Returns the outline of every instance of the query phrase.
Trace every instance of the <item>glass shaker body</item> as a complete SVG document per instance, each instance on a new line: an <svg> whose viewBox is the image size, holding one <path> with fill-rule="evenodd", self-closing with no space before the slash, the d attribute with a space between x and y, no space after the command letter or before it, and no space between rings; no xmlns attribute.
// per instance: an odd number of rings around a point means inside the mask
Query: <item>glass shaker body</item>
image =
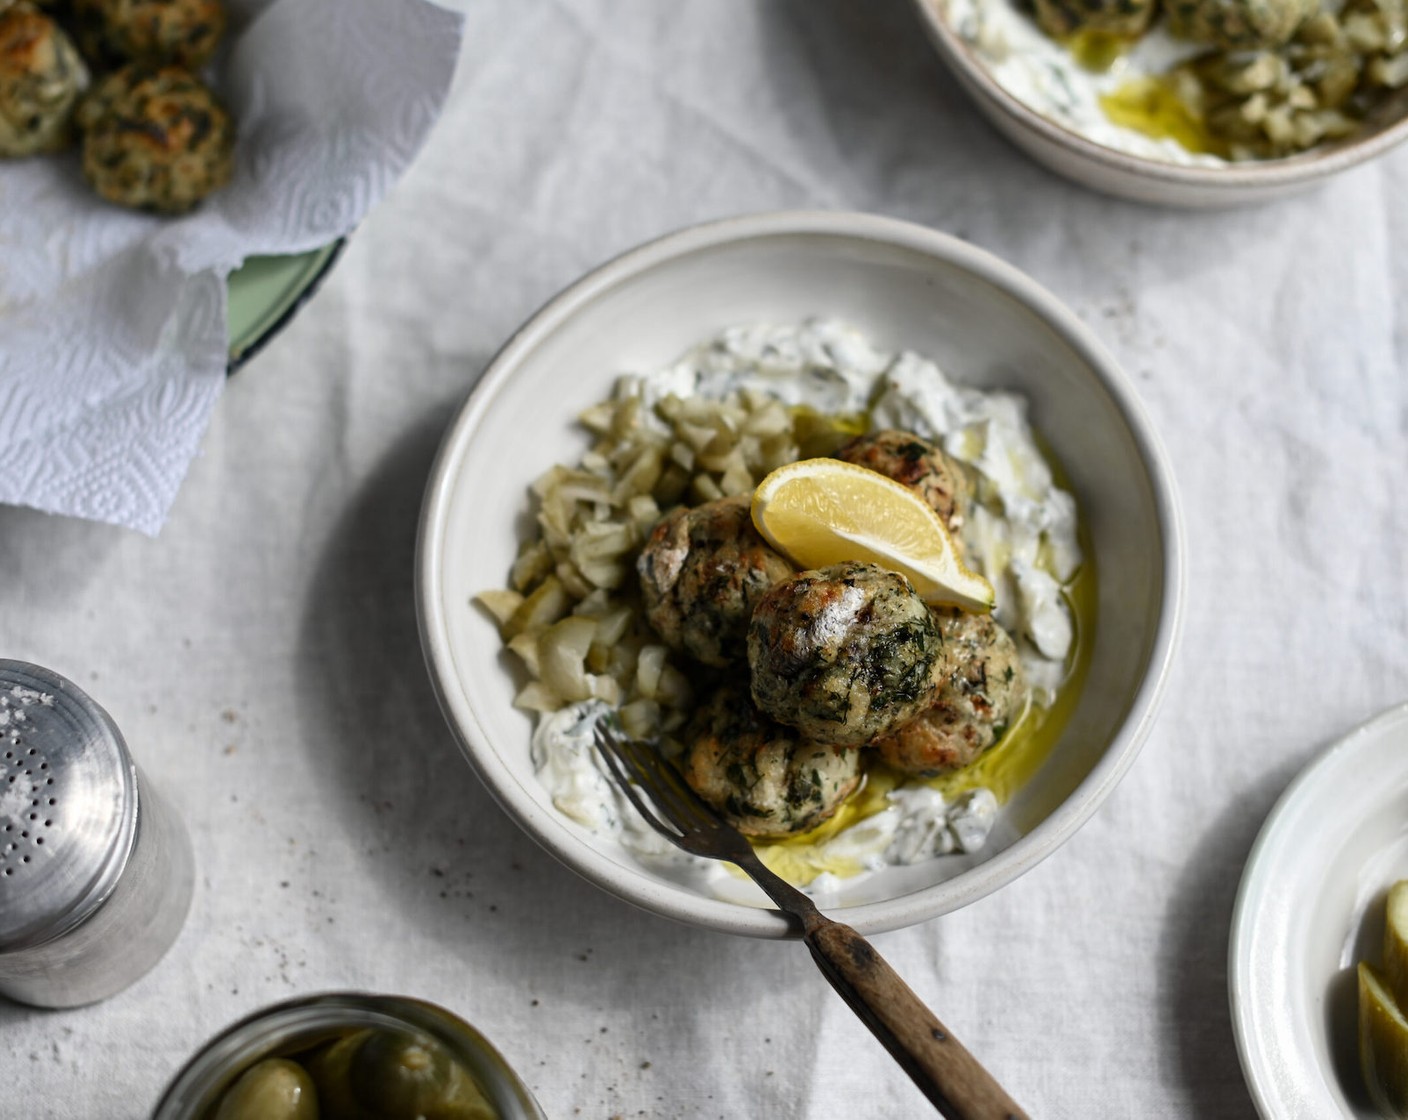
<svg viewBox="0 0 1408 1120"><path fill-rule="evenodd" d="M211 1120L224 1093L245 1071L266 1058L296 1056L362 1031L392 1031L429 1036L473 1080L499 1120L546 1120L528 1089L488 1041L469 1024L434 1004L406 997L356 992L333 992L303 997L270 1006L234 1024L206 1044L177 1074L156 1107L151 1120Z"/></svg>
<svg viewBox="0 0 1408 1120"><path fill-rule="evenodd" d="M53 671L24 662L0 659L0 995L35 1006L70 1007L95 1002L122 990L152 968L176 939L189 908L195 874L190 841L179 818L140 772L115 724L105 711L73 683Z"/></svg>

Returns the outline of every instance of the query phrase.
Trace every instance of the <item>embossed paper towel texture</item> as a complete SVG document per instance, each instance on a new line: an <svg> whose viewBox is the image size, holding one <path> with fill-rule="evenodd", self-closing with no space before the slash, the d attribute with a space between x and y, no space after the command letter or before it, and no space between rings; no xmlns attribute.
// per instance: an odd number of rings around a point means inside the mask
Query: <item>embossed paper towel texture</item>
<svg viewBox="0 0 1408 1120"><path fill-rule="evenodd" d="M164 521L202 436L224 380L227 345L225 276L249 255L305 252L351 231L411 161L438 115L458 57L462 17L422 0L235 0L229 53L219 69L217 86L238 122L238 145L234 180L191 215L172 220L124 211L96 199L81 181L77 154L0 164L0 501L119 524L155 535Z"/></svg>

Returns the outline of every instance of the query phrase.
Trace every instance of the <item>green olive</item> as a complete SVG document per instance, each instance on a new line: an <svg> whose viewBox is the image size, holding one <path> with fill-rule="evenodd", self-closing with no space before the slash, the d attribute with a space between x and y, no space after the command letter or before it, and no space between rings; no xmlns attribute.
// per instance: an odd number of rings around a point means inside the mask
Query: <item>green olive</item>
<svg viewBox="0 0 1408 1120"><path fill-rule="evenodd" d="M373 1036L373 1031L366 1029L344 1036L312 1054L304 1063L316 1086L320 1108L320 1120L367 1120L368 1114L359 1107L351 1084L351 1069L356 1054L364 1042Z"/></svg>
<svg viewBox="0 0 1408 1120"><path fill-rule="evenodd" d="M498 1120L498 1114L485 1098L475 1081L457 1064L451 1064L450 1082L444 1095L439 1102L427 1109L424 1120Z"/></svg>
<svg viewBox="0 0 1408 1120"><path fill-rule="evenodd" d="M277 1057L258 1062L243 1073L225 1092L213 1120L319 1120L317 1096L313 1081L305 1070L294 1062Z"/></svg>
<svg viewBox="0 0 1408 1120"><path fill-rule="evenodd" d="M376 1031L359 1047L352 1061L350 1081L355 1097L368 1111L387 1120L415 1120L444 1099L451 1086L454 1063L442 1047L427 1036L394 1030Z"/></svg>

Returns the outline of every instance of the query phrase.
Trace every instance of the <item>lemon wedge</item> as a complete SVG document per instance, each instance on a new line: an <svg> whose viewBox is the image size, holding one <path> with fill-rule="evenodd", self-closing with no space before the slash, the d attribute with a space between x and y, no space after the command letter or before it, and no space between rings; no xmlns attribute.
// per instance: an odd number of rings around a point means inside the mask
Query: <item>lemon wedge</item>
<svg viewBox="0 0 1408 1120"><path fill-rule="evenodd" d="M751 507L754 525L769 544L802 568L818 568L846 561L868 561L906 576L926 603L956 606L975 612L991 612L996 598L991 583L962 563L949 532L935 511L914 491L873 470L834 459L818 458L792 462L769 473L756 488Z"/></svg>
<svg viewBox="0 0 1408 1120"><path fill-rule="evenodd" d="M1388 988L1383 974L1362 960L1358 966L1360 1059L1366 1086L1376 1106L1388 1116L1408 1117L1408 1021Z"/></svg>

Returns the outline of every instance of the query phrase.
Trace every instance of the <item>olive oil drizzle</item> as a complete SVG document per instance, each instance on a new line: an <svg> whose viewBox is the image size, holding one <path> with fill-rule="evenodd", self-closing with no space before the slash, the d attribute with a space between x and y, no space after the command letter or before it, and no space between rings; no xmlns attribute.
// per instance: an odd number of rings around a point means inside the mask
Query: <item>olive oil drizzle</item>
<svg viewBox="0 0 1408 1120"><path fill-rule="evenodd" d="M1111 122L1155 139L1172 139L1189 152L1224 156L1228 154L1227 146L1211 133L1202 114L1190 106L1179 94L1171 77L1162 75L1131 78L1099 98L1100 105Z"/></svg>
<svg viewBox="0 0 1408 1120"><path fill-rule="evenodd" d="M1066 673L1051 704L1044 708L1029 701L1022 715L1011 724L998 742L972 763L958 770L929 779L912 778L874 759L868 762L861 786L830 819L808 832L776 841L754 844L757 854L768 867L793 883L805 885L824 872L846 879L866 870L859 859L823 852L821 845L887 808L889 792L901 787L929 786L951 800L974 788L987 787L1002 805L1036 775L1052 751L1081 697L1090 664L1098 611L1097 578L1093 549L1083 521L1078 530L1083 562L1063 591L1074 622L1074 639ZM1059 485L1069 490L1069 484L1048 449L1043 449Z"/></svg>
<svg viewBox="0 0 1408 1120"><path fill-rule="evenodd" d="M866 870L856 858L822 852L822 845L847 829L857 825L888 807L888 793L902 786L927 786L941 792L948 801L978 787L987 787L1002 805L1037 774L1053 749L1078 702L1089 669L1097 611L1096 576L1088 541L1081 539L1086 560L1064 591L1075 621L1075 639L1067 673L1051 705L1043 708L1031 703L997 743L974 762L954 772L927 779L911 778L874 759L868 763L862 784L833 817L809 832L754 846L763 863L793 883L805 885L825 871L844 879Z"/></svg>
<svg viewBox="0 0 1408 1120"><path fill-rule="evenodd" d="M1051 704L1044 708L1029 701L1021 716L1014 720L996 744L968 766L927 780L900 773L877 759L868 759L859 787L831 818L809 831L778 840L752 842L757 855L770 869L792 883L804 886L826 871L840 878L853 877L866 869L859 859L822 851L823 844L889 807L888 794L899 787L930 786L950 800L974 788L987 787L1002 805L1039 771L1058 739L1078 701L1088 669L1095 626L1097 599L1093 551L1083 522L1078 529L1083 562L1062 592L1072 613L1075 636L1066 674ZM848 441L872 429L870 409L855 413L829 414L804 404L789 408L795 420L800 458L831 456ZM1069 491L1070 484L1048 446L1037 436L1038 443L1058 485ZM740 879L744 873L731 865L724 865ZM1094 55L1096 45L1085 48ZM1101 50L1115 50L1108 43Z"/></svg>

